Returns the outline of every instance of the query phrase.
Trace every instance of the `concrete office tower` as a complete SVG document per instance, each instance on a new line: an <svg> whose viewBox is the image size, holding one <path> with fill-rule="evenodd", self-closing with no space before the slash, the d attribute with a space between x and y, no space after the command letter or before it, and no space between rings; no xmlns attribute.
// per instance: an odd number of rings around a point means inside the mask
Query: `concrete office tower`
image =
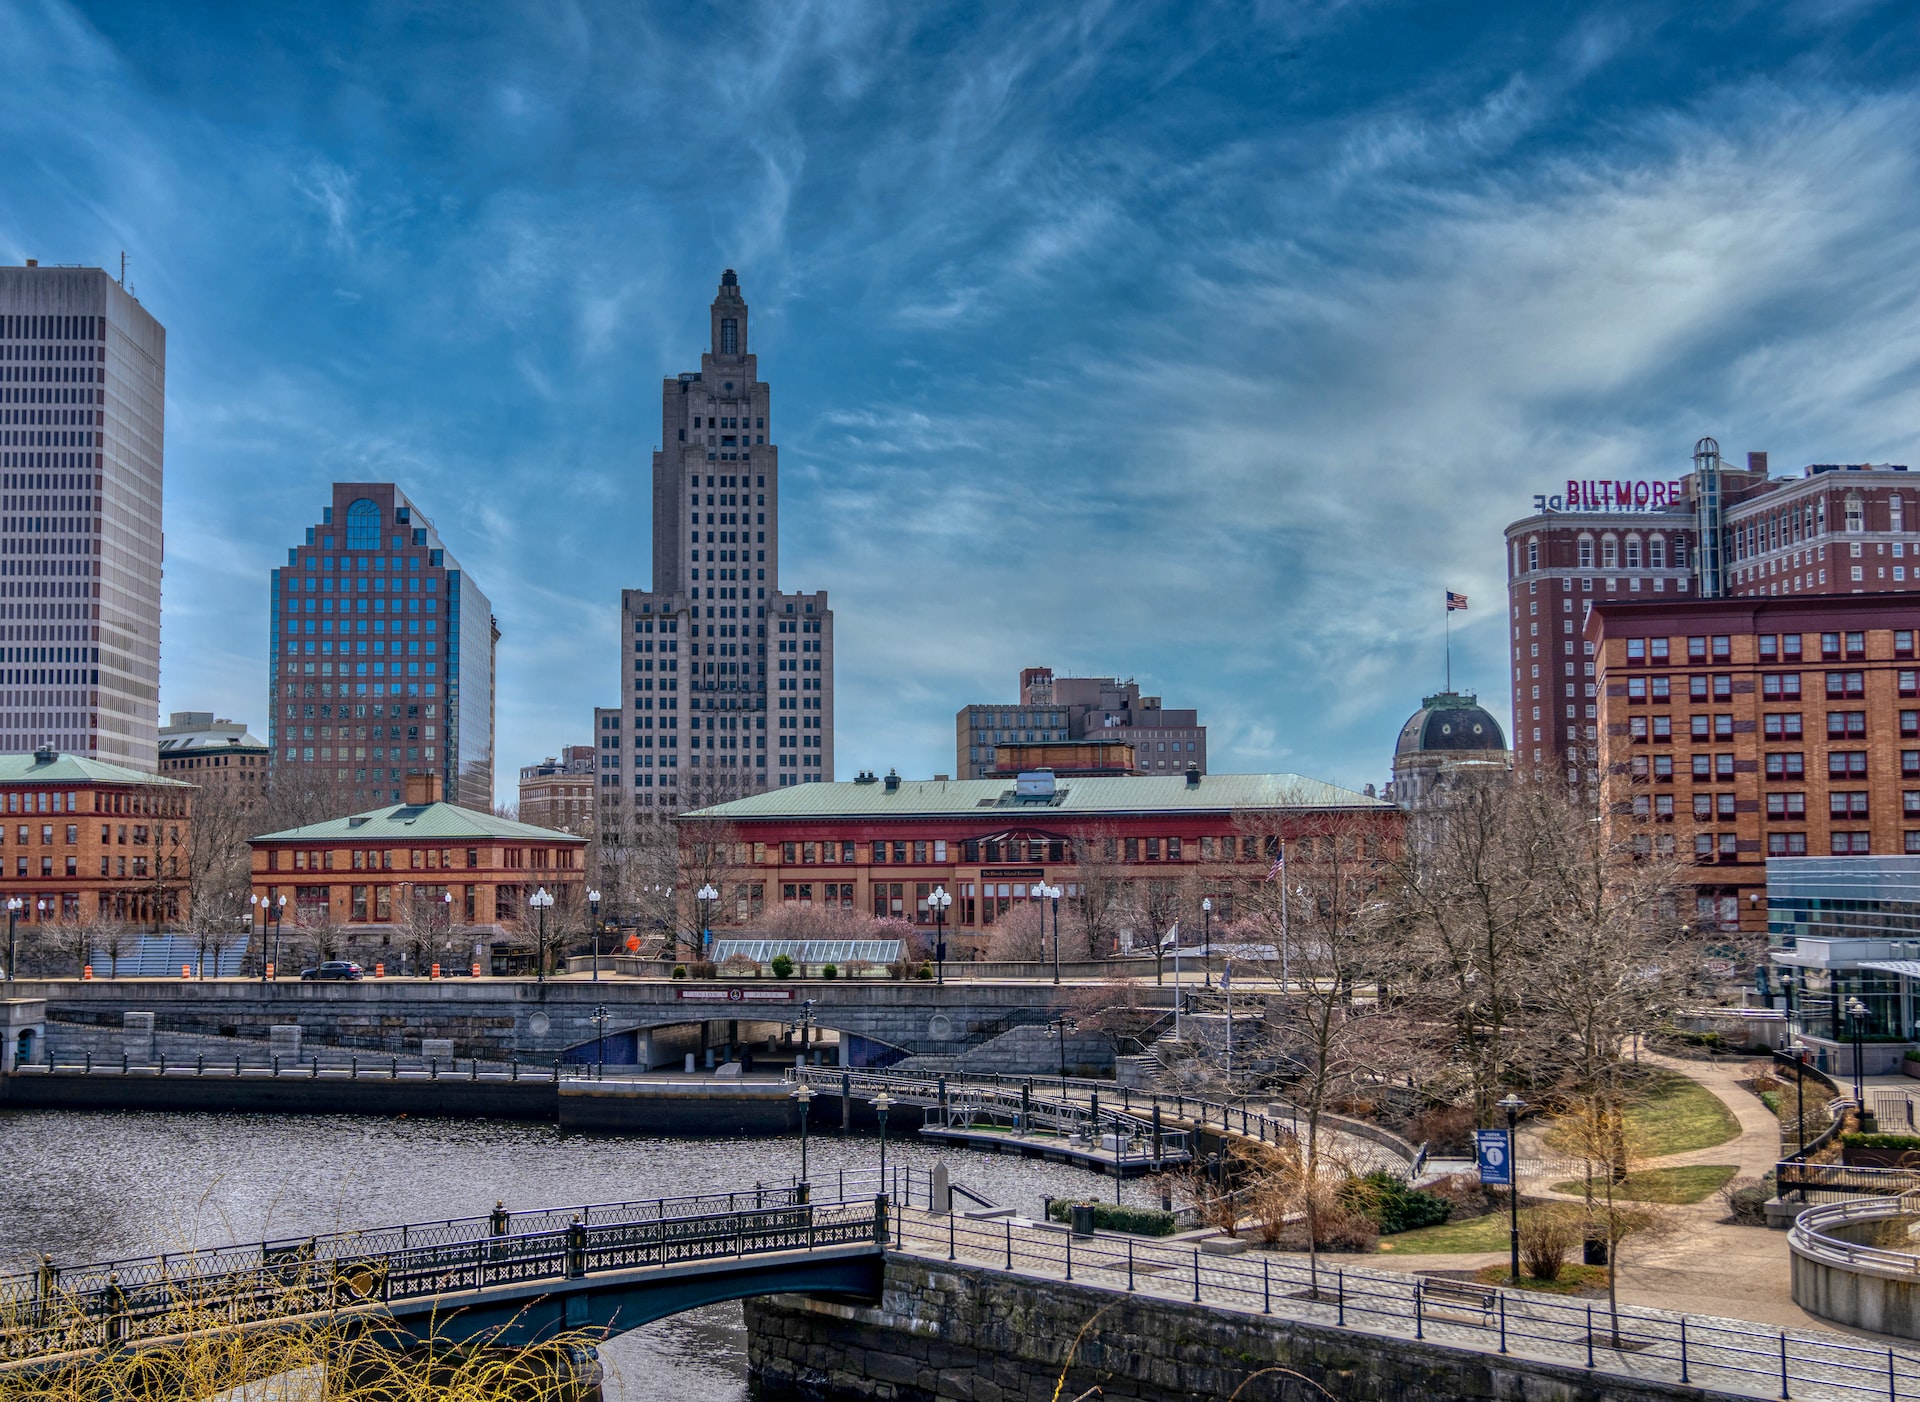
<svg viewBox="0 0 1920 1402"><path fill-rule="evenodd" d="M495 656L499 634L489 600L443 545L430 520L392 483L337 483L319 521L272 574L270 656L270 741L274 779L323 819L402 801L408 774L436 774L449 801L490 813L493 804Z"/></svg>
<svg viewBox="0 0 1920 1402"><path fill-rule="evenodd" d="M602 814L628 802L639 811L672 812L781 786L831 779L834 771L833 618L826 593L783 593L778 575L778 448L772 444L770 391L749 351L748 312L733 271L726 270L710 311L710 346L698 369L663 381L661 447L653 456L653 587L622 591L622 705L596 711Z"/></svg>
<svg viewBox="0 0 1920 1402"><path fill-rule="evenodd" d="M0 751L28 752L41 745L151 773L157 765L166 330L101 268L41 267L31 263L0 269Z"/></svg>

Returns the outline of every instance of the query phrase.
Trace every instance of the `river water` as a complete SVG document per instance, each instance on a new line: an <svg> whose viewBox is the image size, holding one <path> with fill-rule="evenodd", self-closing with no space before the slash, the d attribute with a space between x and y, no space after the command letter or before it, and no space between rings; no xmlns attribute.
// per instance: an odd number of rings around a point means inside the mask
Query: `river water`
<svg viewBox="0 0 1920 1402"><path fill-rule="evenodd" d="M795 1138L663 1138L567 1134L551 1125L469 1120L110 1112L0 1111L0 1159L6 1167L6 1201L0 1209L0 1270L14 1270L43 1252L73 1264L203 1246L482 1214L502 1200L512 1210L695 1193L785 1181L799 1172L799 1144ZM610 1339L603 1348L609 1402L664 1395L678 1402L736 1402L747 1397L744 1332L738 1303L680 1315ZM943 1160L954 1179L999 1204L1037 1215L1041 1194L1113 1197L1114 1181L1064 1165L928 1145L910 1135L889 1137L888 1161L926 1169ZM872 1168L879 1158L876 1139L827 1132L810 1138L810 1176L823 1185L840 1169ZM1146 1188L1124 1185L1125 1201L1145 1201Z"/></svg>

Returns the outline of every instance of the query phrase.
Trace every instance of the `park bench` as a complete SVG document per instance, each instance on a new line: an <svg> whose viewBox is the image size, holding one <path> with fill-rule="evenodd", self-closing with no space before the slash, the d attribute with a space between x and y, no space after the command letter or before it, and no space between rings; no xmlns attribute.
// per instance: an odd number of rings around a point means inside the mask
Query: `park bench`
<svg viewBox="0 0 1920 1402"><path fill-rule="evenodd" d="M1475 1325L1491 1326L1497 1308L1499 1295L1495 1288L1477 1283L1441 1277L1420 1277L1419 1287L1426 1309L1450 1311L1450 1316Z"/></svg>

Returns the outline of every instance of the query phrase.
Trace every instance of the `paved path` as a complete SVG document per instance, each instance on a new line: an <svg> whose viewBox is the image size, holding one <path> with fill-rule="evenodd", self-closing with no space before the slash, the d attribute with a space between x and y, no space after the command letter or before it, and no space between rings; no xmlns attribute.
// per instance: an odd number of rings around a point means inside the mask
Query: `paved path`
<svg viewBox="0 0 1920 1402"><path fill-rule="evenodd" d="M1787 1233L1724 1223L1725 1205L1716 1193L1701 1203L1669 1207L1669 1232L1657 1241L1624 1244L1616 1287L1621 1302L1654 1307L1682 1300L1702 1311L1775 1325L1837 1328L1801 1309L1791 1298ZM1741 1126L1740 1137L1719 1145L1651 1159L1647 1166L1674 1167L1701 1164L1733 1164L1741 1177L1758 1178L1772 1169L1779 1153L1779 1121L1756 1096L1738 1083L1751 1073L1748 1060L1702 1062L1650 1056L1651 1062L1700 1083L1727 1106ZM1522 1188L1532 1196L1568 1198L1552 1191L1550 1184L1581 1176L1580 1165L1542 1143L1539 1126L1521 1131ZM1479 1253L1386 1255L1368 1258L1369 1265L1394 1271L1473 1270L1508 1259L1504 1249Z"/></svg>

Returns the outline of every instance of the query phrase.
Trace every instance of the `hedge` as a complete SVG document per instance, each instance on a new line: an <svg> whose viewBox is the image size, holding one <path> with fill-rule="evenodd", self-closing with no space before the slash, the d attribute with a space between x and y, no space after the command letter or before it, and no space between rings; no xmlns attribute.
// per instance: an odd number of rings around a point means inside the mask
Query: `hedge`
<svg viewBox="0 0 1920 1402"><path fill-rule="evenodd" d="M1916 1136L1882 1133L1856 1133L1843 1134L1842 1143L1847 1146L1867 1149L1920 1150L1920 1136Z"/></svg>
<svg viewBox="0 0 1920 1402"><path fill-rule="evenodd" d="M1445 1198L1411 1187L1405 1179L1384 1170L1376 1170L1343 1185L1341 1195L1344 1205L1374 1220L1382 1234L1389 1235L1445 1223L1450 1217L1453 1204Z"/></svg>
<svg viewBox="0 0 1920 1402"><path fill-rule="evenodd" d="M1050 1220L1065 1223L1071 1221L1071 1209L1077 1205L1091 1205L1094 1210L1093 1226L1097 1229L1158 1237L1171 1235L1178 1229L1174 1213L1153 1209L1126 1206L1102 1202L1076 1203L1071 1200L1055 1200L1049 1205Z"/></svg>

